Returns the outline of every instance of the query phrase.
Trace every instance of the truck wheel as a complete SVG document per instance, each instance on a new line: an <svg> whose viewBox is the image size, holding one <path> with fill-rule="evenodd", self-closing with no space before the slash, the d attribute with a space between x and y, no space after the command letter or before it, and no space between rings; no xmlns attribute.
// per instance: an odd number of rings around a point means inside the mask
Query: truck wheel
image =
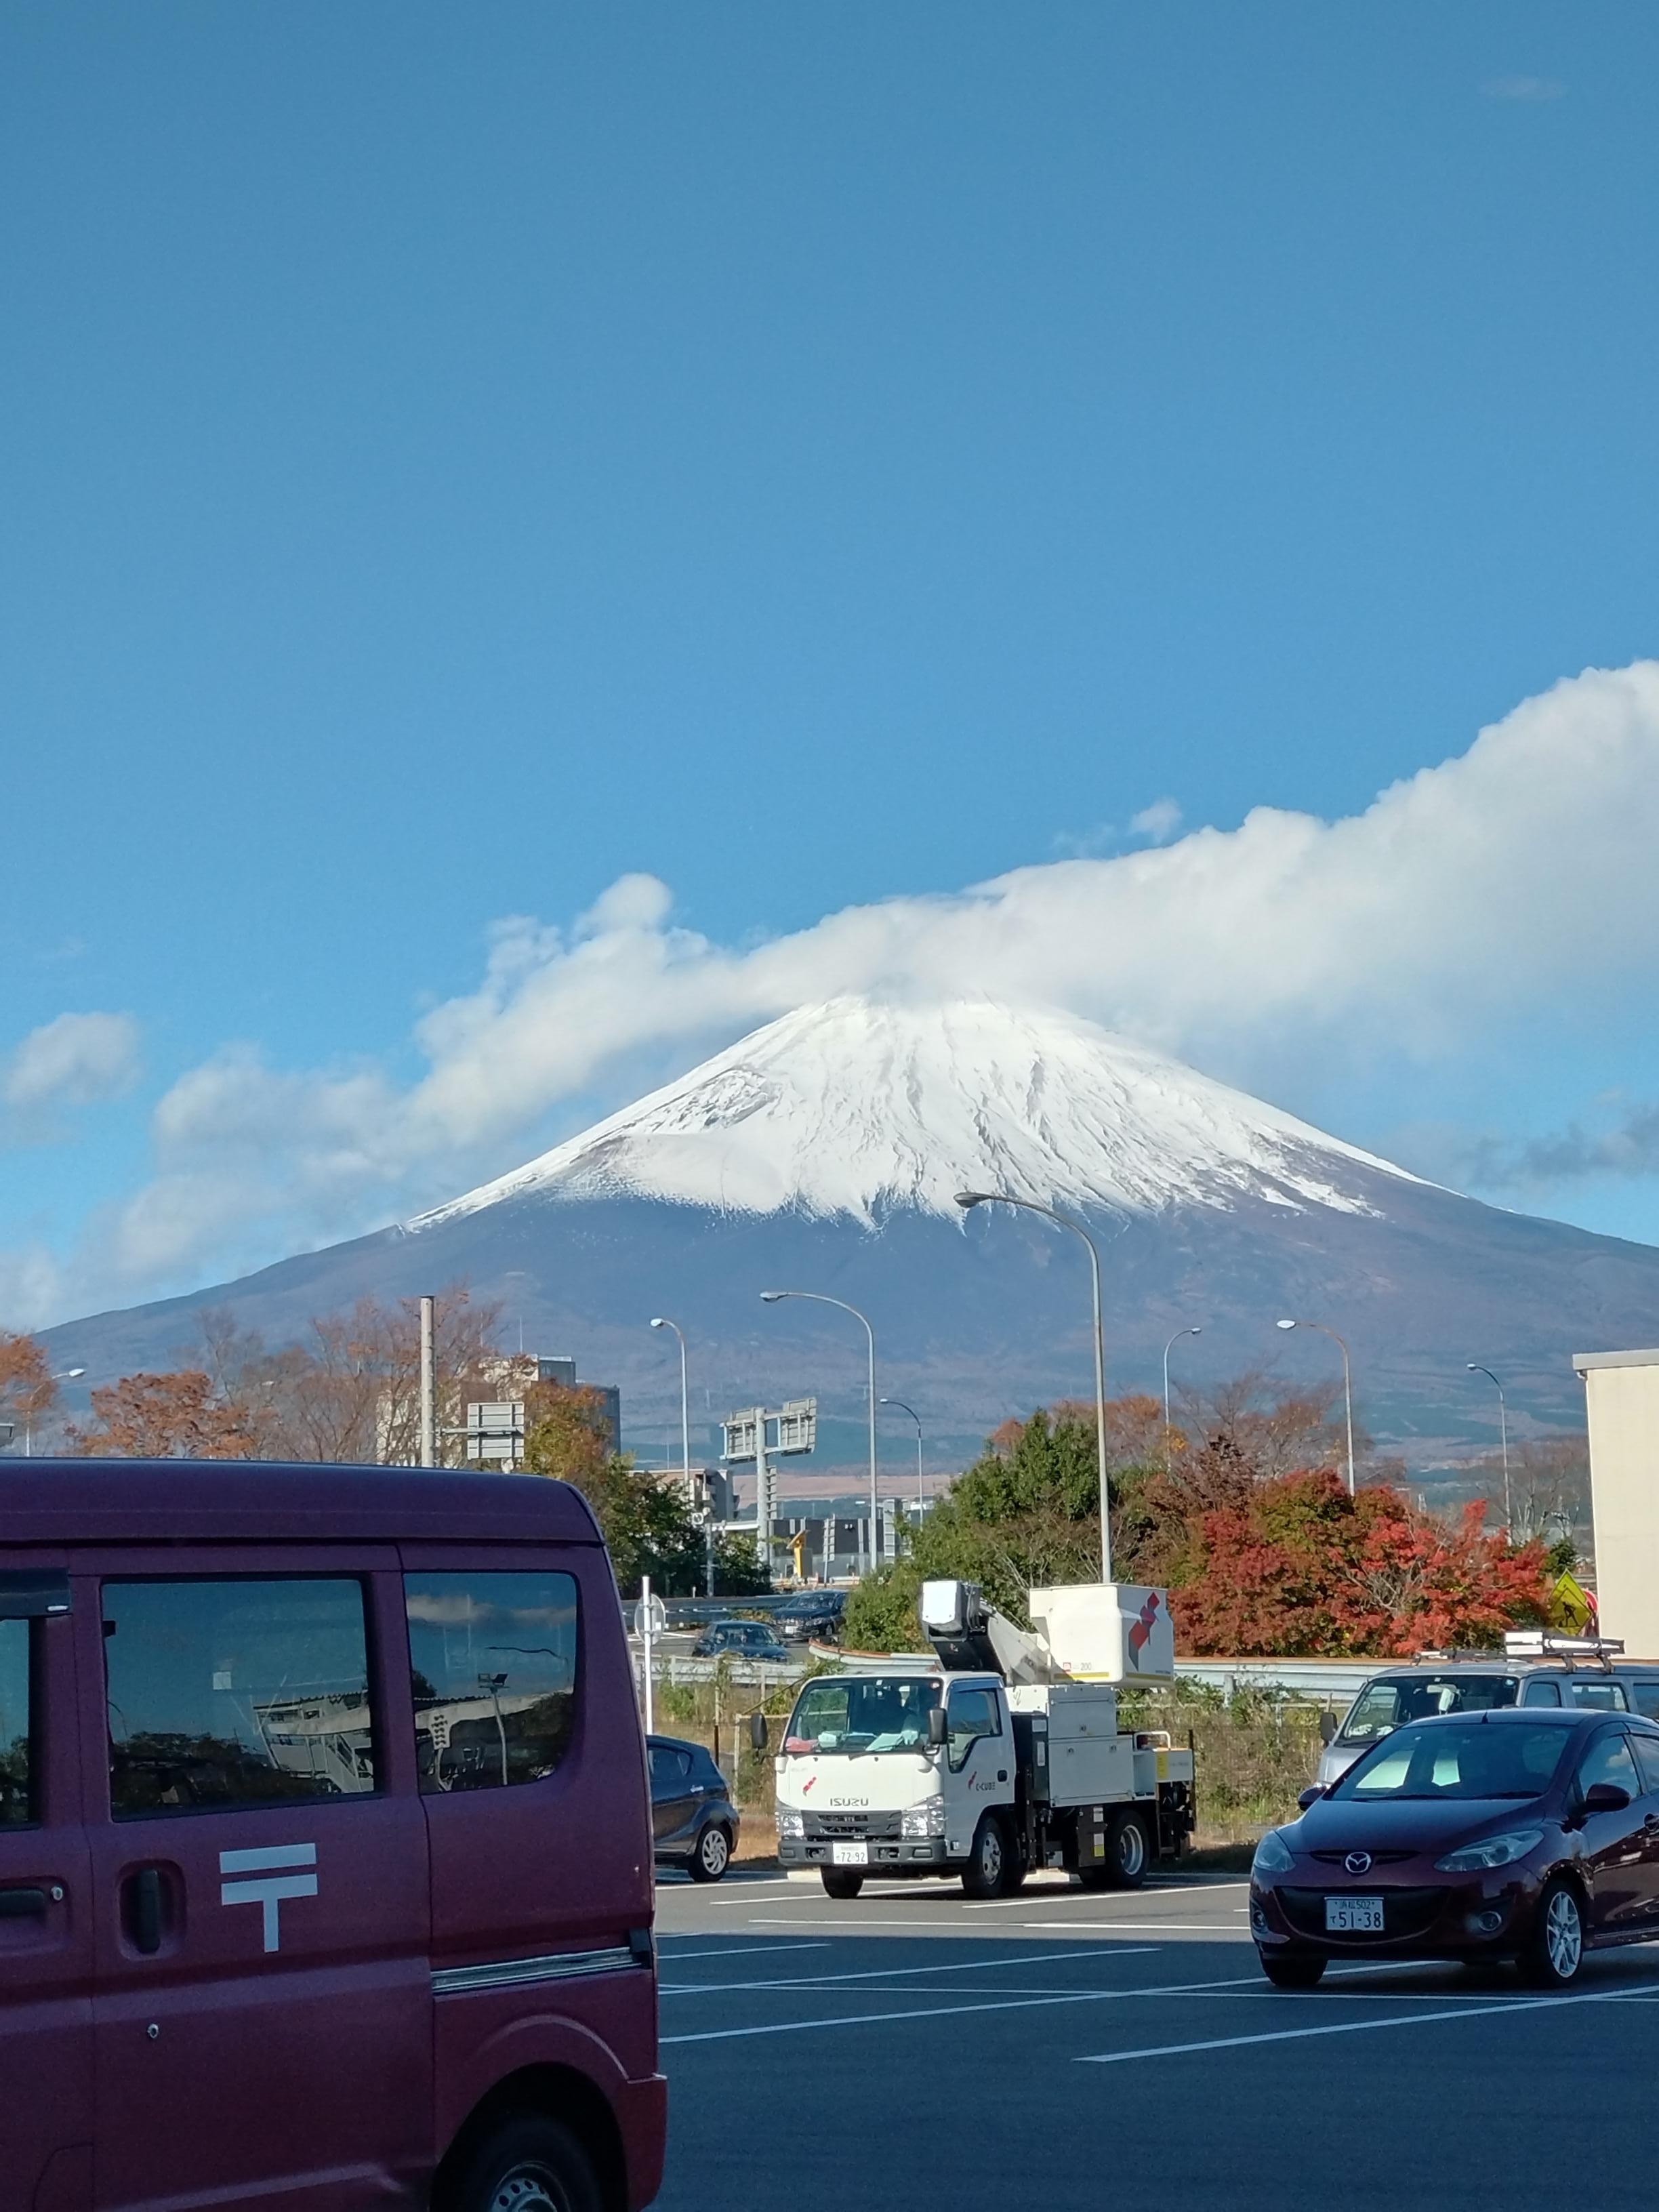
<svg viewBox="0 0 1659 2212"><path fill-rule="evenodd" d="M853 1899L858 1898L866 1877L860 1873L848 1869L821 1868L821 1878L825 1893L833 1899Z"/></svg>
<svg viewBox="0 0 1659 2212"><path fill-rule="evenodd" d="M588 2154L574 2134L559 2123L536 2114L509 2120L488 2136L465 2163L451 2202L458 2212L602 2212L603 2198L599 2179Z"/></svg>
<svg viewBox="0 0 1659 2212"><path fill-rule="evenodd" d="M1005 1893L1013 1856L1001 1821L990 1813L982 1815L974 1838L967 1865L962 1873L962 1884L965 1895L976 1899L992 1899Z"/></svg>
<svg viewBox="0 0 1659 2212"><path fill-rule="evenodd" d="M702 1831L689 1863L689 1870L693 1879L703 1882L715 1882L722 1878L730 1864L732 1846L730 1834L722 1823L712 1822Z"/></svg>
<svg viewBox="0 0 1659 2212"><path fill-rule="evenodd" d="M1109 1824L1105 1838L1106 1853L1103 1865L1097 1869L1100 1887L1132 1889L1143 1886L1150 1860L1146 1825L1137 1812L1127 1809L1119 1811Z"/></svg>

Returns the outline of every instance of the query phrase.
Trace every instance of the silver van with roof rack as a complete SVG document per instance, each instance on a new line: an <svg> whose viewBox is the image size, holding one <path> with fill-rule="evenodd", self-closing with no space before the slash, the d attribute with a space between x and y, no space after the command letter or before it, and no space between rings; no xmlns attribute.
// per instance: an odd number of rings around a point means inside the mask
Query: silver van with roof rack
<svg viewBox="0 0 1659 2212"><path fill-rule="evenodd" d="M1503 1652L1423 1650L1411 1659L1392 1662L1365 1680L1340 1723L1327 1713L1321 1726L1326 1739L1315 1779L1321 1787L1331 1785L1370 1746L1406 1723L1447 1713L1515 1705L1632 1711L1659 1720L1659 1662L1626 1661L1620 1640L1531 1630L1510 1632Z"/></svg>

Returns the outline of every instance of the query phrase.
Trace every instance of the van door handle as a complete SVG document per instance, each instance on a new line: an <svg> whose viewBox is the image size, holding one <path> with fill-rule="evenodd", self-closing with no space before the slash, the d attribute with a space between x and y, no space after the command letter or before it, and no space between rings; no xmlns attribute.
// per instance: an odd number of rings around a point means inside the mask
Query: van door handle
<svg viewBox="0 0 1659 2212"><path fill-rule="evenodd" d="M162 1893L161 1869L153 1865L138 1869L126 1880L125 1917L127 1932L135 1949L143 1955L154 1955L161 1949L162 1936Z"/></svg>
<svg viewBox="0 0 1659 2212"><path fill-rule="evenodd" d="M44 1887L30 1886L0 1888L0 1918L46 1917L49 1894Z"/></svg>

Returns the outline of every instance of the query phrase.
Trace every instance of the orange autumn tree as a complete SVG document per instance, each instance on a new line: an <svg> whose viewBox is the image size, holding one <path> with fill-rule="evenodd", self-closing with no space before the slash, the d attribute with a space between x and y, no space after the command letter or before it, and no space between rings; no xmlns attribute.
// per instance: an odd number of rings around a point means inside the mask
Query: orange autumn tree
<svg viewBox="0 0 1659 2212"><path fill-rule="evenodd" d="M1170 1595L1180 1649L1190 1654L1403 1656L1423 1647L1497 1648L1506 1628L1542 1621L1547 1600L1544 1547L1537 1541L1513 1549L1502 1534L1484 1530L1485 1502L1471 1501L1454 1523L1425 1511L1393 1486L1368 1486L1352 1499L1333 1471L1297 1472L1261 1484L1243 1501L1201 1516L1194 1573Z"/></svg>
<svg viewBox="0 0 1659 2212"><path fill-rule="evenodd" d="M94 1425L87 1429L70 1428L70 1449L83 1455L148 1458L236 1459L254 1457L257 1444L254 1426L245 1407L222 1401L208 1374L191 1370L164 1373L137 1373L90 1393Z"/></svg>

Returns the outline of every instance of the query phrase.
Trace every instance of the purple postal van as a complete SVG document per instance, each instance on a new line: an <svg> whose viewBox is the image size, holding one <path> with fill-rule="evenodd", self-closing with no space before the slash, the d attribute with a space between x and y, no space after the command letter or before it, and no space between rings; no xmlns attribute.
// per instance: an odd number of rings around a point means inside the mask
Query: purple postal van
<svg viewBox="0 0 1659 2212"><path fill-rule="evenodd" d="M580 1495L554 1480L367 1468L33 1459L0 1470L0 2204L5 2212L146 2212L258 2203L263 2212L357 2212L379 2204L453 2212L636 2212L659 2190L665 2133L665 2086L658 2073L652 1830L642 1743L617 1591L599 1533Z"/></svg>

